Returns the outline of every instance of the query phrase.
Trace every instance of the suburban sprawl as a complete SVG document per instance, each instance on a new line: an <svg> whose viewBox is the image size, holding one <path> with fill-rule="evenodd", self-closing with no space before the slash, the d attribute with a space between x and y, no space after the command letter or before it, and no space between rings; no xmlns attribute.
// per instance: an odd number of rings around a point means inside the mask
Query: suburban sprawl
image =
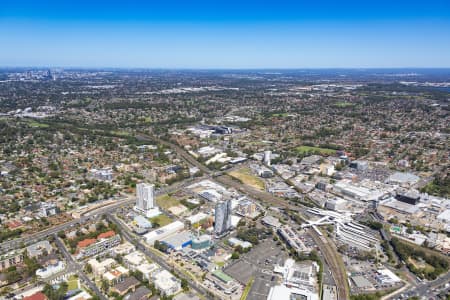
<svg viewBox="0 0 450 300"><path fill-rule="evenodd" d="M450 72L446 70L323 70L213 71L121 69L4 69L0 74L0 299L47 300L69 300L222 299L239 300L450 299Z"/></svg>

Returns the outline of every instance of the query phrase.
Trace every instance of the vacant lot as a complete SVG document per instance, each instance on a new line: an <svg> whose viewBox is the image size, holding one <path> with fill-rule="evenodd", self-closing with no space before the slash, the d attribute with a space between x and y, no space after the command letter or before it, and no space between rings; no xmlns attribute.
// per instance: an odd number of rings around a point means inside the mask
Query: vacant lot
<svg viewBox="0 0 450 300"><path fill-rule="evenodd" d="M156 202L158 206L159 207L165 210L166 210L169 208L180 204L180 200L179 200L176 198L166 194L156 198Z"/></svg>
<svg viewBox="0 0 450 300"><path fill-rule="evenodd" d="M68 279L67 284L68 282L68 290L70 291L74 290L79 289L79 282L77 277L73 276L72 276Z"/></svg>
<svg viewBox="0 0 450 300"><path fill-rule="evenodd" d="M164 226L172 222L172 219L171 219L167 216L163 214L160 215L152 218L149 220L153 223L151 224L159 224L160 227Z"/></svg>
<svg viewBox="0 0 450 300"><path fill-rule="evenodd" d="M296 148L296 150L299 154L314 153L320 154L323 155L332 155L336 153L336 150L332 149L323 148L310 146L300 146Z"/></svg>
<svg viewBox="0 0 450 300"><path fill-rule="evenodd" d="M259 190L265 190L265 185L263 180L252 174L250 169L246 167L240 169L229 172L228 174L242 182L244 184L252 187Z"/></svg>

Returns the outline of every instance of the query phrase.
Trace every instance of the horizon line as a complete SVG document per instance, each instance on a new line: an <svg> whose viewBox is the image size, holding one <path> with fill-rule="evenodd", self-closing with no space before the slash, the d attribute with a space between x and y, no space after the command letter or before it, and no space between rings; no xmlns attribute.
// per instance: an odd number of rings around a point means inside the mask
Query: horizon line
<svg viewBox="0 0 450 300"><path fill-rule="evenodd" d="M205 71L212 70L210 71L219 70L398 70L402 69L407 70L430 70L434 69L441 70L450 69L450 66L439 67L431 66L422 67L406 66L378 67L374 66L366 67L355 67L351 66L347 67L229 67L231 68L225 67L132 67L122 66L118 67L108 66L54 66L50 65L46 66L14 66L0 65L0 69L66 69L83 69L87 70L98 69L104 70L108 69L125 70L194 70Z"/></svg>

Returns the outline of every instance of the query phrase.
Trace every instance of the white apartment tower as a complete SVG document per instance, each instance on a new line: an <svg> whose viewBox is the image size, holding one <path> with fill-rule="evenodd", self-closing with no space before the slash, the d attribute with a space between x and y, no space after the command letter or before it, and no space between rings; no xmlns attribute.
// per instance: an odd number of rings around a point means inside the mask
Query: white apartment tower
<svg viewBox="0 0 450 300"><path fill-rule="evenodd" d="M142 212L146 215L148 215L148 212L155 208L154 197L154 184L140 183L136 185L136 202L135 209L140 212Z"/></svg>
<svg viewBox="0 0 450 300"><path fill-rule="evenodd" d="M263 162L266 166L270 166L271 164L271 151L264 151Z"/></svg>

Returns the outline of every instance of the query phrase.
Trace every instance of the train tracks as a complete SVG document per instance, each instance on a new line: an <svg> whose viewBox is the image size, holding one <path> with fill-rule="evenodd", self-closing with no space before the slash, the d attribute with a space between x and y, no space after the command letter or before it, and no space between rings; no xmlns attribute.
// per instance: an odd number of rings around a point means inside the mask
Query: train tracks
<svg viewBox="0 0 450 300"><path fill-rule="evenodd" d="M332 274L331 274L334 280L337 287L338 300L346 300L350 298L347 276L342 262L336 249L333 244L328 242L326 236L320 236L316 231L311 228L309 231L309 233L314 240L323 255L326 262Z"/></svg>

